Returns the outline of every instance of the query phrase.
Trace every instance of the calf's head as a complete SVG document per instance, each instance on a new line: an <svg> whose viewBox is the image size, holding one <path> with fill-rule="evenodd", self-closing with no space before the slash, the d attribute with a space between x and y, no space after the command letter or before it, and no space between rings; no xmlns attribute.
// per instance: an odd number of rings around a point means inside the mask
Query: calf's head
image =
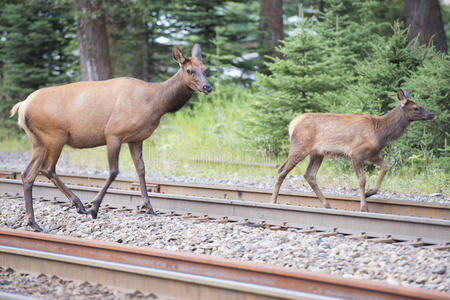
<svg viewBox="0 0 450 300"><path fill-rule="evenodd" d="M183 79L186 85L187 85L193 90L199 91L204 94L208 94L212 91L212 87L210 83L206 80L206 74L207 68L203 65L202 61L201 50L199 44L195 44L192 49L192 57L188 58L184 57L180 49L176 46L173 47L173 55L174 59L178 62L183 72Z"/></svg>
<svg viewBox="0 0 450 300"><path fill-rule="evenodd" d="M403 90L399 89L397 92L398 99L399 99L401 103L401 107L404 114L408 121L428 120L432 120L434 117L434 115L415 102L410 99L409 93L407 90Z"/></svg>

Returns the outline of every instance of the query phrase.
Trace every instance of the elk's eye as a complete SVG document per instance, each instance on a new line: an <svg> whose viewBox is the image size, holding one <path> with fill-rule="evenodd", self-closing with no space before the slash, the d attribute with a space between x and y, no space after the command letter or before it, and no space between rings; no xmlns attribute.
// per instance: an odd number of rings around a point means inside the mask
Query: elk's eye
<svg viewBox="0 0 450 300"><path fill-rule="evenodd" d="M187 69L187 72L189 75L192 74L192 70L191 69Z"/></svg>
<svg viewBox="0 0 450 300"><path fill-rule="evenodd" d="M417 107L414 108L415 111L419 111L419 108Z"/></svg>

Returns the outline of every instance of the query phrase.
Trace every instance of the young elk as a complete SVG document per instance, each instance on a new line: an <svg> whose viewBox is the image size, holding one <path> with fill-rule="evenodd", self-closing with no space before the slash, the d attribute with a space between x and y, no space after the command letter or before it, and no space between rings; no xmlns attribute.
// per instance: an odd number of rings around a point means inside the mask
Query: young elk
<svg viewBox="0 0 450 300"><path fill-rule="evenodd" d="M26 100L18 103L11 109L11 115L19 114L18 123L25 131L32 145L32 155L31 160L22 175L26 212L29 225L36 231L42 231L34 217L32 198L32 185L39 171L49 178L68 198L80 214L91 214L95 219L103 198L109 186L118 174L118 157L122 143L128 143L131 155L138 174L143 201L148 213L155 214L150 203L146 188L144 163L142 157L142 142L150 137L159 124L161 117L168 112L173 112L181 108L197 90L207 95L213 90L205 76L206 69L202 62L201 49L197 44L192 48L192 58L185 58L179 48L174 46L172 51L174 59L178 62L180 69L172 78L160 83L149 83L131 78L119 78L103 81L74 83L65 85L40 89L29 95ZM65 143L75 148L87 148L106 145L110 174L104 186L95 198L91 209L87 211L80 200L60 179L55 172L55 166Z"/></svg>
<svg viewBox="0 0 450 300"><path fill-rule="evenodd" d="M361 211L368 211L366 198L376 194L388 169L386 162L380 156L380 152L385 146L401 137L411 122L421 120L432 120L435 116L410 99L408 91L399 89L397 95L401 104L388 113L379 117L361 114L304 113L292 120L289 126L290 149L287 161L278 169L278 176L272 196L272 202L276 203L280 187L286 176L299 162L309 155L310 161L304 176L316 195L326 208L331 207L320 190L316 182L316 176L324 157L346 157L351 160L356 172L359 181L361 204ZM365 192L366 179L364 173L364 161L368 161L381 167L381 171L374 187Z"/></svg>

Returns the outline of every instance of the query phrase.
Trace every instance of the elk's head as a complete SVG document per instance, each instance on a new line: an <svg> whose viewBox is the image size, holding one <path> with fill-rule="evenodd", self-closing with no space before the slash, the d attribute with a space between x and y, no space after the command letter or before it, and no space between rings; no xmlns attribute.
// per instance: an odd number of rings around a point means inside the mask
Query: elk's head
<svg viewBox="0 0 450 300"><path fill-rule="evenodd" d="M434 119L434 115L415 102L410 99L410 96L408 91L399 89L397 93L398 98L401 103L401 107L408 121L429 120L430 120Z"/></svg>
<svg viewBox="0 0 450 300"><path fill-rule="evenodd" d="M208 94L212 91L212 87L210 83L206 80L206 74L207 68L203 65L200 46L197 44L195 44L192 49L192 57L188 58L184 57L180 49L176 46L173 47L173 55L174 59L178 62L183 73L183 78L186 84L193 90L197 90L204 94Z"/></svg>

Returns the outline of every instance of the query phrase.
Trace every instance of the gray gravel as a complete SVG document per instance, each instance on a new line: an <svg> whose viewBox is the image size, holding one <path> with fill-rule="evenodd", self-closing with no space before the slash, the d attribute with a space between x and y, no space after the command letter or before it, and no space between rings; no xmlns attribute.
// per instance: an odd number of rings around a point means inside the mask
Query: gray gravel
<svg viewBox="0 0 450 300"><path fill-rule="evenodd" d="M86 282L68 280L64 280L56 276L50 276L43 274L30 274L17 271L10 268L4 268L0 267L0 290L13 294L17 294L21 295L30 296L40 299L57 299L61 300L78 299L82 300L87 299L103 299L107 300L120 299L162 299L151 293L145 294L139 291L128 291L110 287L99 284L93 284Z"/></svg>
<svg viewBox="0 0 450 300"><path fill-rule="evenodd" d="M409 246L370 243L366 240L356 240L341 236L323 237L316 234L305 234L288 231L276 231L233 224L206 223L179 217L151 216L134 212L100 209L98 219L93 220L90 216L78 215L74 210L43 201L35 201L34 207L37 220L46 233L108 241L167 250L209 255L243 261L248 261L335 274L348 278L361 278L384 282L394 285L412 286L450 292L450 251L416 248ZM23 199L6 198L0 200L0 227L27 229L25 225L25 216Z"/></svg>
<svg viewBox="0 0 450 300"><path fill-rule="evenodd" d="M267 178L260 178L256 180L238 178L221 180L215 179L173 175L155 174L148 167L146 177L148 181L162 181L201 184L228 185L255 188L260 188L272 190L274 184L276 171L274 169L274 176ZM406 194L398 193L386 193L381 191L380 193L370 198L378 198L400 200L405 200L421 202L450 204L450 198L447 192L441 193L436 193L429 195ZM8 153L0 152L0 170L23 170L29 162L30 155L28 152ZM58 162L57 172L62 173L97 176L108 176L107 170L90 169L73 166L64 154L62 156ZM284 182L281 189L283 191L295 191L313 193L312 189L306 185L303 176L289 175ZM359 189L350 189L344 186L333 188L320 188L325 194L340 195L359 196ZM137 176L135 172L120 172L119 178L133 179L137 180Z"/></svg>

